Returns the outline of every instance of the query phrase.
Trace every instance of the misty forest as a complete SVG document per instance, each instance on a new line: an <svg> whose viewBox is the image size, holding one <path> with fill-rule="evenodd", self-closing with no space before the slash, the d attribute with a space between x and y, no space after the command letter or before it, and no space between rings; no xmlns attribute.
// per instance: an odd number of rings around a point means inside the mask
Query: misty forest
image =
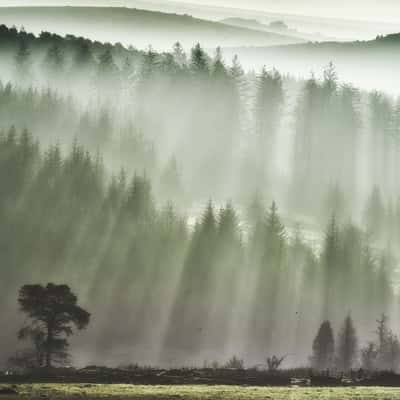
<svg viewBox="0 0 400 400"><path fill-rule="evenodd" d="M275 70L272 63L253 70L243 68L239 57L226 59L220 47L211 51L196 43L190 50L172 42L170 51L140 50L117 43L104 43L71 35L61 36L47 32L32 34L22 28L0 26L0 291L1 295L0 364L4 365L28 344L16 335L27 317L21 313L18 292L23 285L55 283L69 285L91 317L89 322L83 308L74 324L86 329L71 338L70 364L82 366L90 364L180 366L221 365L235 355L247 366L259 365L268 356L284 357L285 367L311 366L320 370L331 368L400 369L399 249L400 233L400 99L381 92L357 88L343 81L328 57L324 67L303 79Z"/></svg>

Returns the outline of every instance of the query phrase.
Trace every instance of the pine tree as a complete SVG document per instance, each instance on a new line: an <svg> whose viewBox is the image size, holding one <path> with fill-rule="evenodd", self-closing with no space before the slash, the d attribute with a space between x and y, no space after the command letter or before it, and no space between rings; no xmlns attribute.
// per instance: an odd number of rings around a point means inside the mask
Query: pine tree
<svg viewBox="0 0 400 400"><path fill-rule="evenodd" d="M337 284L337 279L340 272L339 268L340 256L339 230L337 225L335 216L332 217L325 235L324 243L321 257L322 267L323 265L324 283L323 289L324 297L323 310L324 316L329 317L335 308L335 300Z"/></svg>
<svg viewBox="0 0 400 400"><path fill-rule="evenodd" d="M173 47L173 56L175 61L181 68L187 65L187 58L183 48L180 42L176 42Z"/></svg>
<svg viewBox="0 0 400 400"><path fill-rule="evenodd" d="M365 212L365 222L367 229L370 234L376 238L380 238L382 233L383 226L385 218L385 210L380 191L378 187L374 186L373 190L368 200Z"/></svg>
<svg viewBox="0 0 400 400"><path fill-rule="evenodd" d="M114 59L111 48L107 47L102 54L101 53L98 59L99 61L98 66L99 74L103 75L106 74L110 74L114 73L116 69L116 65L114 63Z"/></svg>
<svg viewBox="0 0 400 400"><path fill-rule="evenodd" d="M338 78L337 74L336 69L332 61L331 61L325 68L323 72L323 87L328 93L332 93L336 90L338 85L337 84Z"/></svg>
<svg viewBox="0 0 400 400"><path fill-rule="evenodd" d="M325 320L321 325L315 338L313 342L312 348L313 352L311 359L311 364L314 369L321 371L331 368L333 364L334 350L334 337L330 322Z"/></svg>
<svg viewBox="0 0 400 400"><path fill-rule="evenodd" d="M17 65L17 67L20 73L23 74L27 73L27 69L29 64L30 55L30 51L28 46L25 40L21 40L19 43L19 46L15 57L15 61Z"/></svg>
<svg viewBox="0 0 400 400"><path fill-rule="evenodd" d="M281 113L284 97L281 75L275 70L268 72L264 67L257 80L256 95L254 110L255 132L257 140L256 144L258 155L258 171L261 182L265 179L272 176L271 171L273 164L271 161L275 150L276 135L280 123Z"/></svg>
<svg viewBox="0 0 400 400"><path fill-rule="evenodd" d="M149 79L154 75L157 70L158 66L158 56L151 46L149 46L147 51L146 52L143 56L143 58L140 72L141 80L145 81Z"/></svg>
<svg viewBox="0 0 400 400"><path fill-rule="evenodd" d="M357 338L355 329L351 317L347 316L340 331L337 342L336 351L336 368L342 371L348 371L352 369L355 364L357 360Z"/></svg>
<svg viewBox="0 0 400 400"><path fill-rule="evenodd" d="M154 205L152 196L151 191L151 185L148 179L144 176L140 176L135 174L130 186L128 190L128 195L126 201L125 208L129 215L130 215L137 220L140 220L148 223L150 219L154 214Z"/></svg>
<svg viewBox="0 0 400 400"><path fill-rule="evenodd" d="M369 104L370 108L369 117L369 123L371 138L370 154L371 164L371 168L370 172L372 181L374 185L381 185L384 189L389 181L387 179L389 171L389 156L391 148L391 140L389 140L391 132L391 125L393 110L390 99L382 93L375 91L369 94Z"/></svg>
<svg viewBox="0 0 400 400"><path fill-rule="evenodd" d="M266 224L266 238L267 244L266 248L267 252L274 259L279 263L281 258L286 237L285 228L281 221L275 201L273 201L271 205L270 209L267 215Z"/></svg>
<svg viewBox="0 0 400 400"><path fill-rule="evenodd" d="M214 58L212 62L211 69L212 78L220 82L227 79L228 75L227 70L222 57L222 51L220 47L217 47Z"/></svg>
<svg viewBox="0 0 400 400"><path fill-rule="evenodd" d="M292 197L296 199L296 203L291 205L296 209L303 211L308 208L315 197L315 171L318 170L315 166L315 160L318 153L317 142L319 131L318 123L320 116L319 110L320 106L320 85L313 75L305 82L298 100L295 112L295 128L293 172L292 183Z"/></svg>
<svg viewBox="0 0 400 400"><path fill-rule="evenodd" d="M388 324L388 319L386 315L382 314L381 318L377 322L377 346L376 344L377 351L376 364L379 369L384 370L389 370L394 371L398 368L400 361L400 343L396 335L389 329Z"/></svg>
<svg viewBox="0 0 400 400"><path fill-rule="evenodd" d="M47 52L45 59L45 63L47 67L56 71L61 69L63 66L65 57L63 49L62 49L58 43L54 43L54 44L50 46Z"/></svg>
<svg viewBox="0 0 400 400"><path fill-rule="evenodd" d="M90 66L94 61L90 46L89 41L88 41L84 39L79 39L76 45L74 60L75 66L79 68L86 67Z"/></svg>
<svg viewBox="0 0 400 400"><path fill-rule="evenodd" d="M220 238L226 243L230 245L236 246L240 241L238 233L239 225L238 218L232 205L229 201L225 207L220 210L218 222L218 234Z"/></svg>
<svg viewBox="0 0 400 400"><path fill-rule="evenodd" d="M197 43L192 49L191 51L190 66L192 72L197 75L207 75L209 71L208 64L208 58L206 54L202 48L201 47L199 43Z"/></svg>
<svg viewBox="0 0 400 400"><path fill-rule="evenodd" d="M244 71L240 63L239 59L237 55L235 55L232 60L232 65L229 71L230 75L235 82L239 86L243 83Z"/></svg>

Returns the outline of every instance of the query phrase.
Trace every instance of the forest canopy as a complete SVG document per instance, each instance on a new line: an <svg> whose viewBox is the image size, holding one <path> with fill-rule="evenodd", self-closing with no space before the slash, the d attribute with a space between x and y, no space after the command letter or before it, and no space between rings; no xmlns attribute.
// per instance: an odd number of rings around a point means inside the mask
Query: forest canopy
<svg viewBox="0 0 400 400"><path fill-rule="evenodd" d="M355 364L355 354L340 350L358 348L368 351L367 343L375 339L376 318L385 313L387 338L394 341L398 316L397 270L400 212L397 172L399 168L400 109L398 100L377 92L365 92L341 82L330 60L321 75L300 81L267 66L256 73L244 71L237 56L228 64L219 48L211 55L198 44L187 54L177 42L169 52L142 51L69 36L65 38L45 32L38 37L22 30L0 26L1 79L0 92L0 247L2 255L0 289L5 300L0 306L0 313L9 322L3 329L2 351L15 348L15 333L20 321L13 305L18 288L27 283L62 282L74 287L83 303L94 315L91 326L76 339L73 356L76 363L103 362L137 362L170 365L229 358L234 353L256 364L261 354L291 354L286 362L295 365L306 363L313 350L314 362L328 366L328 358L317 352L331 347L329 336L340 335L333 361L343 366Z"/></svg>

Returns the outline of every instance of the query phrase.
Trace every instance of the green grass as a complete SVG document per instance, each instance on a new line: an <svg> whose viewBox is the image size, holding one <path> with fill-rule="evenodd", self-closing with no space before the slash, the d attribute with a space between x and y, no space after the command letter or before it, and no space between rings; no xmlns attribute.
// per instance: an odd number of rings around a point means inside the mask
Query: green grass
<svg viewBox="0 0 400 400"><path fill-rule="evenodd" d="M0 400L23 399L37 400L49 399L53 400L62 399L110 399L177 400L262 400L309 400L319 399L358 400L385 400L400 399L400 388L364 387L330 388L256 387L224 386L168 386L114 385L54 384L15 385L20 396L0 395ZM0 385L1 388L9 385Z"/></svg>

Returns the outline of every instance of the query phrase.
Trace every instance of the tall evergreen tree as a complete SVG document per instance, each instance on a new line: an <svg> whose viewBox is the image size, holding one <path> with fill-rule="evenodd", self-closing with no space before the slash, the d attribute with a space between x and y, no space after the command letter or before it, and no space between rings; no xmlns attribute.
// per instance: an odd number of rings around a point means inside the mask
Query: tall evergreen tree
<svg viewBox="0 0 400 400"><path fill-rule="evenodd" d="M198 43L192 48L191 52L190 63L190 67L192 72L197 75L204 75L208 74L209 70L209 66L208 59L207 55L201 47L199 43Z"/></svg>
<svg viewBox="0 0 400 400"><path fill-rule="evenodd" d="M311 364L313 368L320 371L328 369L333 366L334 348L334 337L332 328L329 321L324 321L321 325L315 338L313 342L312 351Z"/></svg>
<svg viewBox="0 0 400 400"><path fill-rule="evenodd" d="M274 70L269 72L264 67L257 80L254 121L255 121L255 132L257 140L259 171L258 171L261 182L267 177L272 177L271 170L273 165L272 161L275 150L276 135L279 127L284 96L282 78L278 71Z"/></svg>
<svg viewBox="0 0 400 400"><path fill-rule="evenodd" d="M357 347L357 338L356 333L352 319L351 319L350 315L347 316L339 333L336 348L336 368L342 371L347 371L353 368L357 359L358 348Z"/></svg>

